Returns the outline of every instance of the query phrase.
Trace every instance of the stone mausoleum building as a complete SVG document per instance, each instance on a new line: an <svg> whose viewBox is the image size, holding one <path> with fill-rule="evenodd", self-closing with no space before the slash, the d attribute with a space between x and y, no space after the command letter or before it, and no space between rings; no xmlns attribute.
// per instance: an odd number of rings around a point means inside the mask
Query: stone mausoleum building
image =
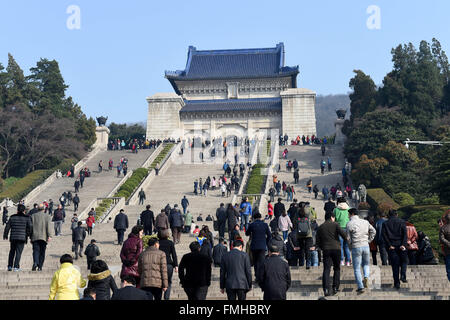
<svg viewBox="0 0 450 320"><path fill-rule="evenodd" d="M303 135L316 135L315 103L315 92L297 87L298 66L292 67L285 66L285 54L283 42L272 48L225 50L198 50L194 47L189 47L185 70L166 71L165 75L174 89L174 93L159 93L147 98L148 104L147 139L203 137L208 138L238 136L242 137L246 136L253 137L259 132L275 129L271 134L287 134L290 140Z"/></svg>

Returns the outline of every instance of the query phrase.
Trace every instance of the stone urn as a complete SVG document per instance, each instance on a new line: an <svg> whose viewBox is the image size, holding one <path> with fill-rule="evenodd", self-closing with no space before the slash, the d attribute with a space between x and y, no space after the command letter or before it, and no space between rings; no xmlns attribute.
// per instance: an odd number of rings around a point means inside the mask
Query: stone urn
<svg viewBox="0 0 450 320"><path fill-rule="evenodd" d="M107 122L108 117L106 117L100 116L102 117L97 117L97 121L99 126L105 126L106 124L106 120Z"/></svg>
<svg viewBox="0 0 450 320"><path fill-rule="evenodd" d="M338 119L345 119L346 114L347 110L345 109L337 109L336 111L335 109Z"/></svg>

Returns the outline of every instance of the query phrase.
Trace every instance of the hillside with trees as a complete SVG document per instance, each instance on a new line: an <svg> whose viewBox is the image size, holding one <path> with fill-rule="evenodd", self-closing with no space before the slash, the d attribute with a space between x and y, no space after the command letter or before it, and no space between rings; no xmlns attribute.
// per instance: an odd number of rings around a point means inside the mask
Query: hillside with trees
<svg viewBox="0 0 450 320"><path fill-rule="evenodd" d="M94 119L86 117L80 106L73 101L72 97L66 97L67 86L61 74L58 63L54 60L40 59L35 66L30 69L30 74L26 76L11 54L9 54L6 69L0 62L0 178L16 177L20 178L35 170L48 169L55 167L66 159L78 160L82 158L96 140L95 130L96 124Z"/></svg>
<svg viewBox="0 0 450 320"><path fill-rule="evenodd" d="M412 196L416 204L428 204L433 203L450 204L450 145L436 146L410 144L408 149L403 142L407 140L450 142L450 68L447 57L438 40L432 38L432 44L422 40L418 49L411 43L397 46L392 51L393 70L386 75L381 86L377 87L371 77L360 70L354 70L355 75L348 84L352 90L350 97L351 118L346 121L343 131L349 138L345 147L345 155L353 165L352 178L355 185L363 183L370 188L382 188L393 198L399 193L406 193Z"/></svg>

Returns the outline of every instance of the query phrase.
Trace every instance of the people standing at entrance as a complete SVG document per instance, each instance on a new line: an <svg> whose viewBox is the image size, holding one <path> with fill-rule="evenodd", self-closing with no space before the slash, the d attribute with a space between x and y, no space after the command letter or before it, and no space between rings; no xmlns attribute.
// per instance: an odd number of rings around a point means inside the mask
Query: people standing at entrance
<svg viewBox="0 0 450 320"><path fill-rule="evenodd" d="M251 237L250 249L252 253L254 268L255 276L258 280L260 275L259 273L263 263L264 263L265 253L272 236L268 225L263 221L260 213L256 213L253 217L255 221L251 223L246 231L246 235Z"/></svg>
<svg viewBox="0 0 450 320"><path fill-rule="evenodd" d="M208 288L211 282L211 262L208 256L205 255L200 252L201 246L197 240L188 245L191 252L184 255L181 260L179 266L179 276L180 282L189 300L205 300L207 295Z"/></svg>
<svg viewBox="0 0 450 320"><path fill-rule="evenodd" d="M44 207L41 203L38 207L38 212L32 215L31 219L32 221L32 231L31 240L33 248L33 262L32 271L41 271L45 260L45 254L48 241L51 239L50 234L50 226L51 220L49 215L44 212Z"/></svg>
<svg viewBox="0 0 450 320"><path fill-rule="evenodd" d="M140 224L143 226L144 230L144 235L151 235L153 230L153 226L155 225L155 220L154 216L153 211L150 210L151 206L147 205L145 210L140 214Z"/></svg>
<svg viewBox="0 0 450 320"><path fill-rule="evenodd" d="M222 262L220 270L220 287L222 295L226 291L228 300L246 300L246 295L252 288L252 281L251 266L249 256L243 251L243 244L242 240L235 240L233 243L233 249L225 254L222 259Z"/></svg>
<svg viewBox="0 0 450 320"><path fill-rule="evenodd" d="M26 209L24 205L19 204L17 210L17 214L11 216L8 221L4 230L3 239L8 241L8 236L9 234L10 246L10 250L8 260L8 271L20 271L20 263L21 257L24 247L27 242L28 237L32 236L32 222L29 216L25 214Z"/></svg>
<svg viewBox="0 0 450 320"><path fill-rule="evenodd" d="M118 245L122 245L125 231L129 227L127 214L126 216L123 211L125 210L121 209L118 215L115 217L114 222L114 229L116 230L118 237Z"/></svg>
<svg viewBox="0 0 450 320"><path fill-rule="evenodd" d="M162 298L162 294L167 290L168 286L167 257L165 253L159 249L159 242L157 238L150 238L148 241L148 248L139 256L138 263L138 272L140 276L140 287L150 296L152 300L160 301Z"/></svg>
<svg viewBox="0 0 450 320"><path fill-rule="evenodd" d="M135 278L138 286L140 282L140 276L138 272L138 259L143 250L143 245L142 241L143 233L143 226L133 226L132 230L127 239L124 243L121 250L120 255L122 266L120 277L131 276Z"/></svg>
<svg viewBox="0 0 450 320"><path fill-rule="evenodd" d="M382 233L383 239L386 249L388 250L389 260L392 266L394 282L394 287L398 290L400 287L400 281L407 283L406 275L408 258L407 260L407 234L406 225L404 221L398 218L398 213L394 210L389 210L389 219L383 224Z"/></svg>
<svg viewBox="0 0 450 320"><path fill-rule="evenodd" d="M351 208L349 211L350 220L347 225L349 244L351 248L354 273L358 288L357 293L363 293L365 288L367 289L369 284L370 270L370 251L369 244L375 237L376 231L367 220L359 218L357 209ZM361 266L363 267L364 279L361 278Z"/></svg>
<svg viewBox="0 0 450 320"><path fill-rule="evenodd" d="M316 234L316 246L322 250L324 268L322 278L322 284L325 297L326 296L334 295L339 292L340 282L340 271L341 249L341 245L340 238L347 242L347 235L345 232L335 220L335 213L328 211L325 215L325 222L321 225L319 227ZM333 266L333 281L331 285L330 281L330 273L332 264Z"/></svg>

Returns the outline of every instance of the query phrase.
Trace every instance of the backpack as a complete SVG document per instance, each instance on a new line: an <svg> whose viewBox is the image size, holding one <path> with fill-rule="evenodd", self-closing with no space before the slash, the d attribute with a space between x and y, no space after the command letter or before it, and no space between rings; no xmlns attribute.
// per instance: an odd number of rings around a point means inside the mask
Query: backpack
<svg viewBox="0 0 450 320"><path fill-rule="evenodd" d="M298 236L301 237L306 237L311 231L311 227L309 219L306 217L302 217L304 218L298 218L298 222L297 226Z"/></svg>

